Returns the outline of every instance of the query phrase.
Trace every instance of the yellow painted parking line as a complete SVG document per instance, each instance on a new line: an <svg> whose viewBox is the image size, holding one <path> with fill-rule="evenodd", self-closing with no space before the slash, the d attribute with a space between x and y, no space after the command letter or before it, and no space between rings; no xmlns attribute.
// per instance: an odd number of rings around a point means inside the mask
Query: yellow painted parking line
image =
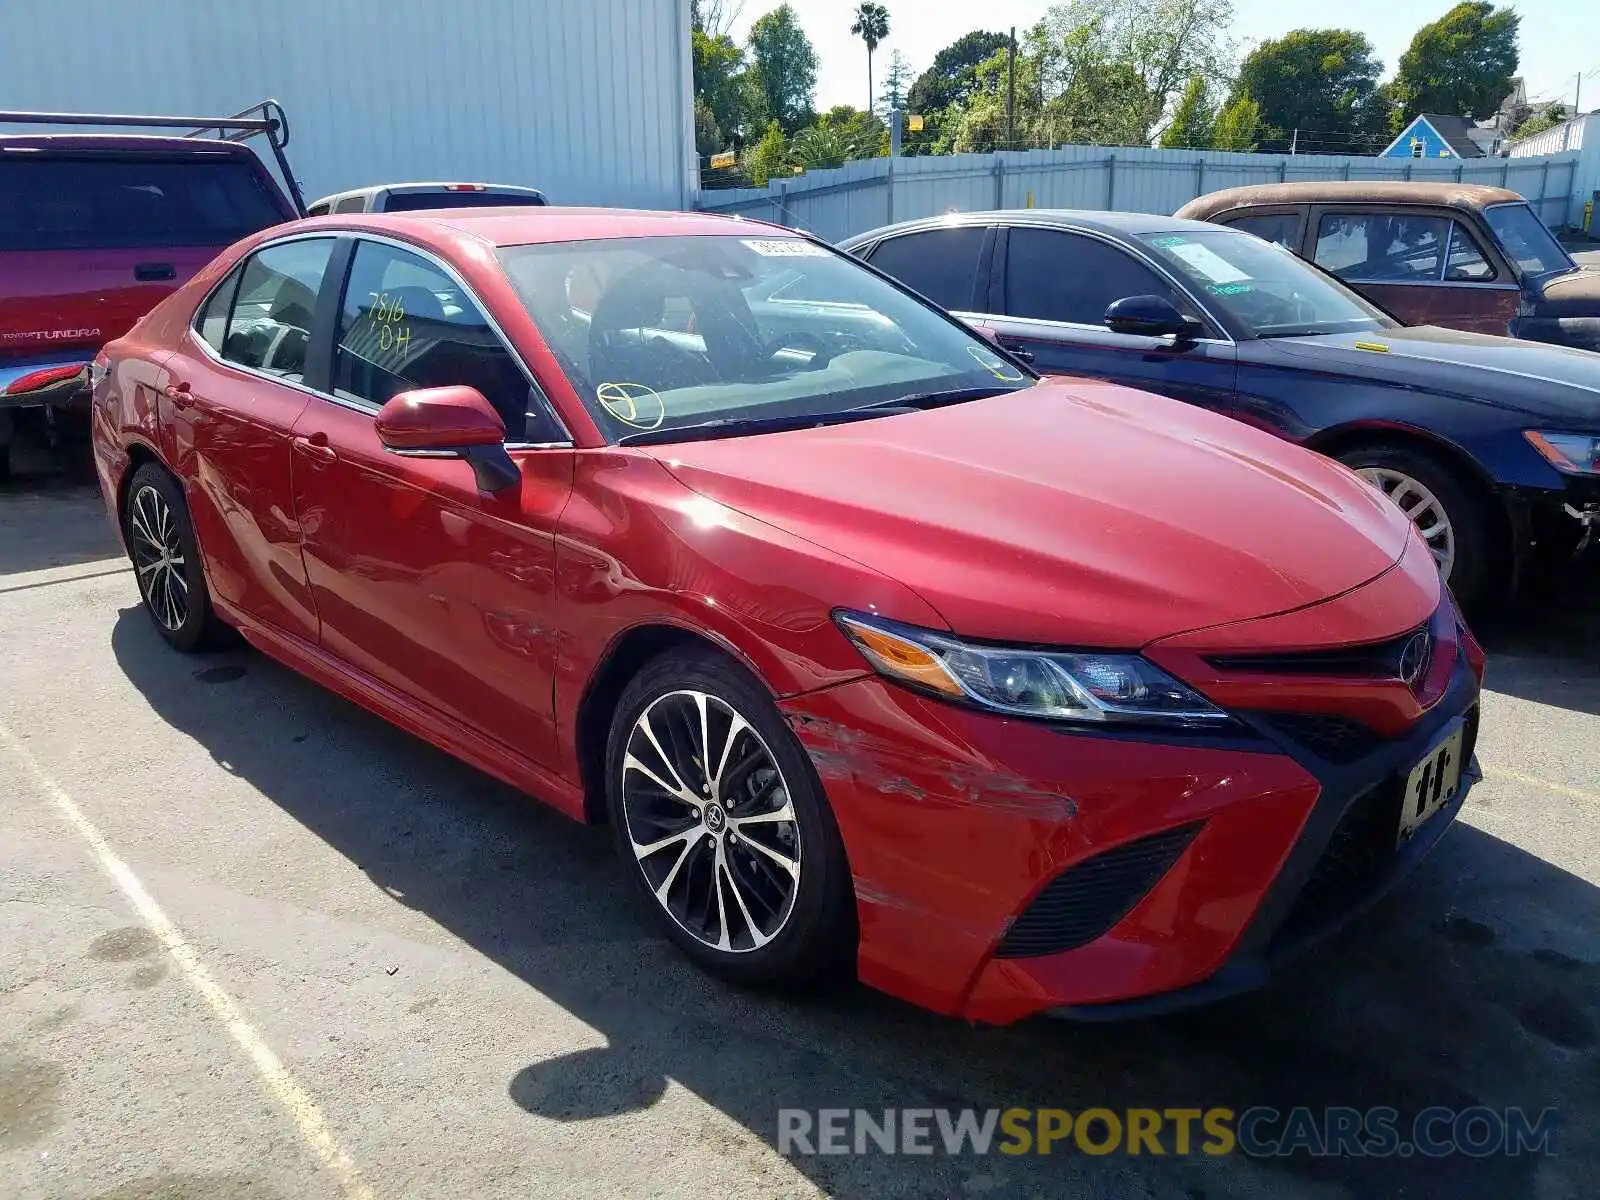
<svg viewBox="0 0 1600 1200"><path fill-rule="evenodd" d="M1486 778L1504 780L1542 789L1575 799L1600 805L1600 793L1557 783L1504 768L1494 767L1485 767L1484 772Z"/></svg>
<svg viewBox="0 0 1600 1200"><path fill-rule="evenodd" d="M0 740L21 761L67 822L86 841L98 865L118 886L190 984L198 992L255 1069L266 1092L281 1107L316 1160L334 1176L343 1195L356 1200L375 1200L375 1195L337 1139L320 1107L273 1051L231 995L215 979L200 956L69 794L58 784L7 726L0 722Z"/></svg>

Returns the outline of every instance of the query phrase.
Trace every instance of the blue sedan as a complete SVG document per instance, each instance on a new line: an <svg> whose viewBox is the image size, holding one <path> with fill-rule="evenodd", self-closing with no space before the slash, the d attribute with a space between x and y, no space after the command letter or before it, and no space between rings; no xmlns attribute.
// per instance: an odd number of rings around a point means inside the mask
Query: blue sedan
<svg viewBox="0 0 1600 1200"><path fill-rule="evenodd" d="M1478 607L1517 577L1535 548L1570 553L1587 542L1590 523L1600 522L1600 354L1433 327L1406 327L1332 277L1280 247L1244 232L1195 221L1149 215L1027 210L961 214L885 227L847 240L840 246L957 315L1040 372L1102 378L1212 408L1344 461L1387 494L1413 519L1462 605Z"/></svg>

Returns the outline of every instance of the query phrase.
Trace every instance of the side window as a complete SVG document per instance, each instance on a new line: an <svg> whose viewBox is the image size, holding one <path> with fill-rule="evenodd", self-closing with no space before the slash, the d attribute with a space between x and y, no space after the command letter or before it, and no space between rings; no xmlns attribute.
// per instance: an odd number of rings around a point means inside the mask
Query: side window
<svg viewBox="0 0 1600 1200"><path fill-rule="evenodd" d="M563 438L520 365L456 279L420 256L385 244L362 241L355 252L341 310L333 363L333 390L340 396L380 406L397 394L410 389L457 385L474 386L505 420L509 442L548 442Z"/></svg>
<svg viewBox="0 0 1600 1200"><path fill-rule="evenodd" d="M310 206L307 210L307 217L316 217L328 215L330 211L330 206L326 203L317 203Z"/></svg>
<svg viewBox="0 0 1600 1200"><path fill-rule="evenodd" d="M1054 230L1015 226L1009 231L1006 276L1006 313L1015 316L1101 326L1106 310L1113 301L1132 295L1156 295L1168 300L1184 312L1193 307L1168 283L1127 251L1094 238Z"/></svg>
<svg viewBox="0 0 1600 1200"><path fill-rule="evenodd" d="M229 317L242 272L242 267L236 267L214 290L205 304L197 313L193 325L194 330L204 341L220 354L224 349Z"/></svg>
<svg viewBox="0 0 1600 1200"><path fill-rule="evenodd" d="M1450 240L1445 275L1445 281L1464 282L1486 282L1494 280L1497 273L1492 264L1486 259L1474 238L1460 222L1451 222Z"/></svg>
<svg viewBox="0 0 1600 1200"><path fill-rule="evenodd" d="M1293 251L1298 251L1300 240L1301 218L1299 213L1289 212L1242 216L1225 220L1223 224L1255 235L1267 241L1276 243Z"/></svg>
<svg viewBox="0 0 1600 1200"><path fill-rule="evenodd" d="M243 268L222 351L224 359L297 382L303 379L317 297L334 243L332 237L292 241L267 247L249 258Z"/></svg>
<svg viewBox="0 0 1600 1200"><path fill-rule="evenodd" d="M970 311L974 309L974 296L980 257L987 229L981 226L957 226L948 228L897 236L880 244L870 256L870 263L945 309Z"/></svg>
<svg viewBox="0 0 1600 1200"><path fill-rule="evenodd" d="M1404 213L1327 213L1319 221L1314 262L1345 280L1368 282L1429 282L1441 278L1451 223L1447 218Z"/></svg>
<svg viewBox="0 0 1600 1200"><path fill-rule="evenodd" d="M367 197L364 193L339 201L332 211L338 214L359 213L366 211Z"/></svg>

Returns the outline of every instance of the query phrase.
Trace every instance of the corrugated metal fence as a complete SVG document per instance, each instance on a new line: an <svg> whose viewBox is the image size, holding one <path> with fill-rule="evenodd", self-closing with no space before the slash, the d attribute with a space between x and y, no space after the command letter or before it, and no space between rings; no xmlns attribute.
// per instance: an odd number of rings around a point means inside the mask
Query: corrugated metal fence
<svg viewBox="0 0 1600 1200"><path fill-rule="evenodd" d="M806 229L831 242L892 222L947 212L1026 207L1132 211L1169 214L1194 197L1222 188L1257 183L1338 179L1455 180L1504 186L1523 194L1550 223L1562 223L1575 182L1576 153L1513 159L1496 158L1450 162L1345 156L1292 155L1075 146L1054 150L868 160L772 182L768 188L702 192L700 209L743 214Z"/></svg>

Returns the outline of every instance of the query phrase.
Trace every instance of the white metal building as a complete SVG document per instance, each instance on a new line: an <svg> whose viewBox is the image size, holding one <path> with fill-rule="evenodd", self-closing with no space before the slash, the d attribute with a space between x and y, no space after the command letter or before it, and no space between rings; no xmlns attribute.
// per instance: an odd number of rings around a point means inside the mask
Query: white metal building
<svg viewBox="0 0 1600 1200"><path fill-rule="evenodd" d="M1582 228L1586 204L1600 197L1600 110L1571 118L1554 127L1507 144L1506 153L1513 158L1531 157L1577 151L1579 155L1566 222L1569 226ZM1600 219L1592 219L1588 232L1600 234Z"/></svg>
<svg viewBox="0 0 1600 1200"><path fill-rule="evenodd" d="M544 190L551 203L681 208L691 207L699 186L693 134L688 0L275 0L37 0L0 5L0 109L225 116L269 96L283 103L290 125L289 158L307 198L375 183L425 179L460 179L532 185Z"/></svg>

